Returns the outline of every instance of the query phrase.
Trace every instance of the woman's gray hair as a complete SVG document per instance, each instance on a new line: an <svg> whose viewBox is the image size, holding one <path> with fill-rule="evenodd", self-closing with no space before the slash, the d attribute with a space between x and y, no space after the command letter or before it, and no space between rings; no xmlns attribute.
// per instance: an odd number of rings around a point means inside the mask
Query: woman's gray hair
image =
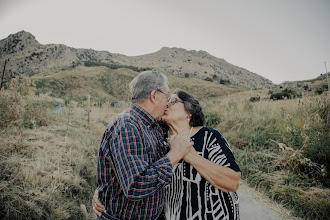
<svg viewBox="0 0 330 220"><path fill-rule="evenodd" d="M143 72L142 72L131 81L129 85L130 91L132 95L132 102L134 103L142 101L148 98L153 90L158 90L162 91L166 88L168 88L168 80L166 76L162 73L158 71L145 71Z"/></svg>

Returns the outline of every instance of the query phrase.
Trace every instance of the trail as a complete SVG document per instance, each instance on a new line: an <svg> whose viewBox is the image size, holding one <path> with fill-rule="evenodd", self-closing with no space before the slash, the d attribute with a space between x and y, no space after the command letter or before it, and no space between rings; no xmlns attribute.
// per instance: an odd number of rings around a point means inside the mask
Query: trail
<svg viewBox="0 0 330 220"><path fill-rule="evenodd" d="M290 211L281 205L273 201L265 195L248 186L248 185L245 181L241 180L239 189L237 191L239 199L240 213L240 220L276 220L280 219L293 220L299 220L301 219L293 216Z"/></svg>

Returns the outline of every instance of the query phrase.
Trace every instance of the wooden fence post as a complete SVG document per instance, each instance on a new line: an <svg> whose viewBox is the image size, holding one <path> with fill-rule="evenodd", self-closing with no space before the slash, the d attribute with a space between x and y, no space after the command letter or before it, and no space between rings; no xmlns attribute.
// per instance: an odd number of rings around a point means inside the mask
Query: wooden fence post
<svg viewBox="0 0 330 220"><path fill-rule="evenodd" d="M89 125L90 117L90 94L88 94L88 123Z"/></svg>
<svg viewBox="0 0 330 220"><path fill-rule="evenodd" d="M5 62L2 76L0 87L0 93L2 88L4 76L5 72L5 68L8 60L6 58Z"/></svg>
<svg viewBox="0 0 330 220"><path fill-rule="evenodd" d="M328 73L327 69L326 60L325 62L325 66L327 79L328 88L328 92L330 90L329 85Z"/></svg>

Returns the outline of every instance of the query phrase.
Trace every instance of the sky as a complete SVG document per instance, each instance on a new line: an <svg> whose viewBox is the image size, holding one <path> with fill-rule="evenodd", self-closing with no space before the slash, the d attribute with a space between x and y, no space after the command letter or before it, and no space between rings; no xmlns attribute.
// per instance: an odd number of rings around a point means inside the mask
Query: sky
<svg viewBox="0 0 330 220"><path fill-rule="evenodd" d="M182 0L33 0L0 0L0 39L4 39L11 34L24 30L33 34L41 44L64 44L71 47L106 51L123 54L129 56L136 56L156 52L165 46L183 48L189 50L203 50L216 57L221 58L232 64L246 69L262 76L277 84L287 81L294 81L312 79L326 72L326 64L329 72L330 66L330 0Z"/></svg>

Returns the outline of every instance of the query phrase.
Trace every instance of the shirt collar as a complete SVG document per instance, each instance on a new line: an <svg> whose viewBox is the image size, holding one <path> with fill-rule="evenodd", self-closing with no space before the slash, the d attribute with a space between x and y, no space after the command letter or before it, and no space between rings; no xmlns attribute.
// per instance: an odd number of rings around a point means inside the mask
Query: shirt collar
<svg viewBox="0 0 330 220"><path fill-rule="evenodd" d="M145 121L145 123L149 128L149 126L153 128L157 122L156 121L152 115L148 112L142 108L135 104L131 103L130 108L135 112L137 116L141 118L144 123Z"/></svg>

